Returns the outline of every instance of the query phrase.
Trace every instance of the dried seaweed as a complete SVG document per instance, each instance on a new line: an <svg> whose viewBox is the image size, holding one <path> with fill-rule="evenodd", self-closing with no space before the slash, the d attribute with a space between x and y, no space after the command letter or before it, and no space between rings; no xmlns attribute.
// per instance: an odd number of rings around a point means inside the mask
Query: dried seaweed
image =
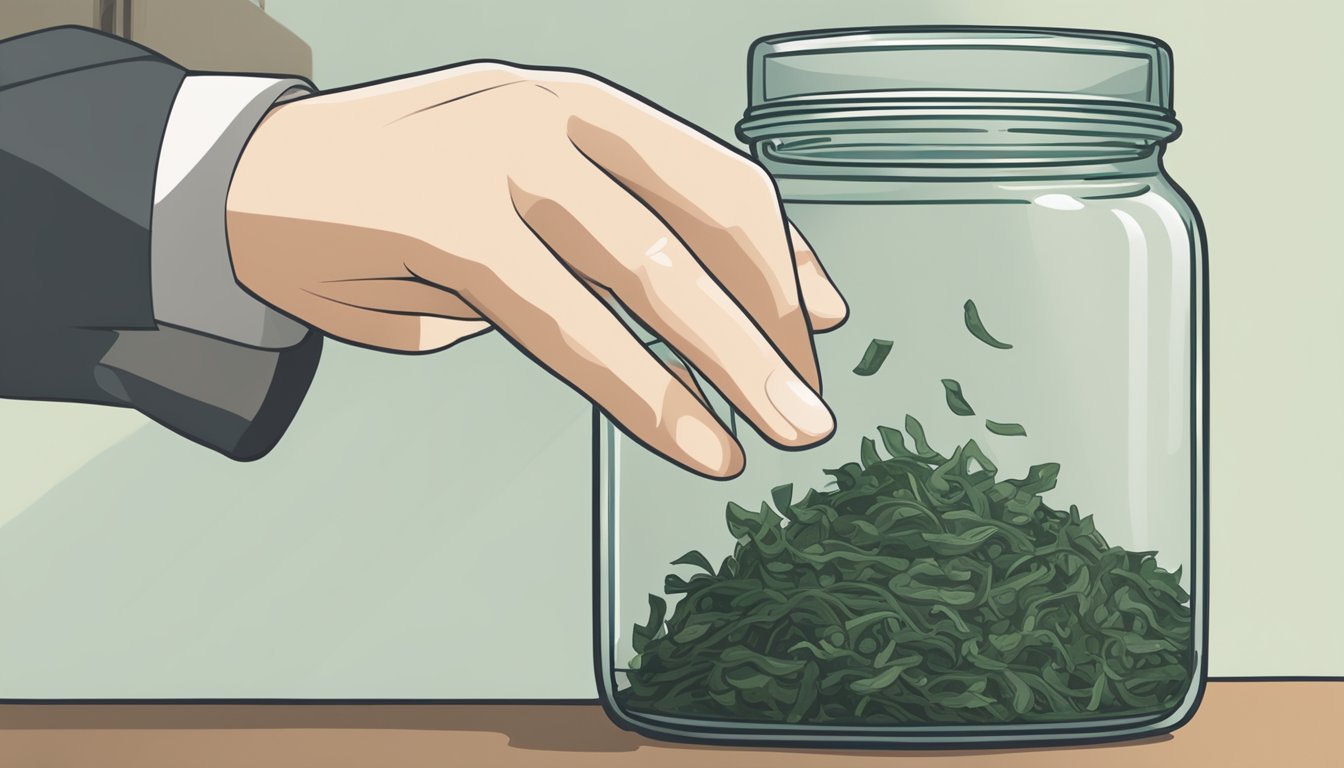
<svg viewBox="0 0 1344 768"><path fill-rule="evenodd" d="M1134 552L1108 545L1088 515L1051 508L1041 497L1055 486L1059 464L1034 465L1022 478L1005 480L973 440L944 457L929 446L918 420L905 419L913 448L898 429L880 427L880 440L862 438L859 460L827 471L835 487L807 491L796 501L792 485L779 486L756 511L730 502L725 516L736 550L716 569L697 551L676 560L702 571L688 578L669 574L664 591L681 597L668 618L662 597L652 596L649 622L634 628L635 657L627 671L630 687L620 693L626 707L666 714L737 721L873 725L884 724L1042 722L1156 713L1175 707L1191 679L1190 612L1179 574L1159 568L1153 552Z"/></svg>

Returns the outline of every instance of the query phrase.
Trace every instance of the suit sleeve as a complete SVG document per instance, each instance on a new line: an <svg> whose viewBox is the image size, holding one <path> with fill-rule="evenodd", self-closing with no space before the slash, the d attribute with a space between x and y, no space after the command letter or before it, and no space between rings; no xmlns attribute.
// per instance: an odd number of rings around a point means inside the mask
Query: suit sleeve
<svg viewBox="0 0 1344 768"><path fill-rule="evenodd" d="M320 357L321 335L310 329L288 347L258 347L158 322L155 312L151 254L151 221L154 210L156 166L170 113L186 73L174 63L140 46L82 28L66 27L0 41L0 397L94 403L133 408L191 440L239 460L259 459L281 439L305 396Z"/></svg>

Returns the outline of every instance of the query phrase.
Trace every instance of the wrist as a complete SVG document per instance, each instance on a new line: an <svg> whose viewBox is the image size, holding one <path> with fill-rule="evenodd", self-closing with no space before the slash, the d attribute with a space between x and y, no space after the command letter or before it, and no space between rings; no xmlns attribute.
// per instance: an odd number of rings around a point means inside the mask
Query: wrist
<svg viewBox="0 0 1344 768"><path fill-rule="evenodd" d="M284 166L286 142L290 140L286 119L299 103L278 104L271 108L256 126L244 145L230 180L225 202L225 232L231 267L236 282L255 297L274 305L267 295L267 265L275 266L274 251L278 248L284 251L283 233L279 232L274 215L279 209L277 198L284 194L282 182L288 174Z"/></svg>
<svg viewBox="0 0 1344 768"><path fill-rule="evenodd" d="M309 86L302 80L259 76L202 74L187 76L176 94L163 136L155 176L150 252L154 318L156 322L259 348L276 349L298 344L308 333L308 328L272 308L240 286L232 267L227 220L227 204L233 175L242 155L263 119L286 94L307 92Z"/></svg>

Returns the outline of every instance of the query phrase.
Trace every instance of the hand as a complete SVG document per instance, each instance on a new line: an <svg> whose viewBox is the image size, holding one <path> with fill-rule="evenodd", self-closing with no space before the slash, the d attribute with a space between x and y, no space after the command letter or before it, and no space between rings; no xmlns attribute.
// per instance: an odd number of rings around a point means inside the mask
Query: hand
<svg viewBox="0 0 1344 768"><path fill-rule="evenodd" d="M266 302L332 336L371 348L430 353L495 327L527 355L588 397L637 440L690 469L711 476L733 476L743 467L742 449L692 393L646 350L606 304L617 301L703 373L768 440L784 447L810 446L834 431L834 417L817 395L820 380L810 334L840 325L847 307L802 236L785 221L773 180L747 157L635 97L586 75L475 63L296 100L273 109L251 138L235 171L228 198L227 229L238 283Z"/></svg>

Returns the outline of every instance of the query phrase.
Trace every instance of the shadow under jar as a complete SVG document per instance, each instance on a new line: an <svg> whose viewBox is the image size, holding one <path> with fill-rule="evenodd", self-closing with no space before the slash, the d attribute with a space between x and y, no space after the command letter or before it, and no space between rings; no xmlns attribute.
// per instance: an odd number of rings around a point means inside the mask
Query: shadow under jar
<svg viewBox="0 0 1344 768"><path fill-rule="evenodd" d="M738 132L777 182L789 217L809 239L851 307L845 325L816 339L825 397L838 418L834 438L809 451L779 451L710 396L747 451L747 469L729 482L695 477L648 452L596 413L596 672L605 707L620 725L661 738L816 746L978 746L1102 741L1164 733L1189 720L1203 690L1206 639L1206 276L1202 231L1192 204L1163 172L1161 152L1179 130L1172 111L1170 52L1159 40L1112 33L1002 28L895 28L787 35L758 40L750 55L750 104Z"/></svg>

